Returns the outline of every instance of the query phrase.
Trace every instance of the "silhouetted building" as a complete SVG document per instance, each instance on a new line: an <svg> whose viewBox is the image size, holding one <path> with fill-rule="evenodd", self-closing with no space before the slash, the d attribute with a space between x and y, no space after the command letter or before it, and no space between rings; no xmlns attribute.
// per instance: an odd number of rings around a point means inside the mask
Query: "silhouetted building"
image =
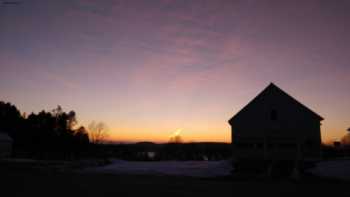
<svg viewBox="0 0 350 197"><path fill-rule="evenodd" d="M320 152L321 143L320 126L323 118L290 96L272 83L234 116L228 121L231 126L233 153L234 159L239 160L299 160L307 158L320 158Z"/></svg>
<svg viewBox="0 0 350 197"><path fill-rule="evenodd" d="M6 133L0 132L0 158L7 157L11 155L12 151L12 142L13 142L12 138L7 135Z"/></svg>

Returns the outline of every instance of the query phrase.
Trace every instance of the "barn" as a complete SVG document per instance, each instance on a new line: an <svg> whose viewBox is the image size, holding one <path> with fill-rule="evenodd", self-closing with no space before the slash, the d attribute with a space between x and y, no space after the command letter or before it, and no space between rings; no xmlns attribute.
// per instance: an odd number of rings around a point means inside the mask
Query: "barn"
<svg viewBox="0 0 350 197"><path fill-rule="evenodd" d="M13 141L11 137L5 133L4 132L0 132L0 158L8 157L11 156L12 152L12 145Z"/></svg>
<svg viewBox="0 0 350 197"><path fill-rule="evenodd" d="M235 161L245 160L274 161L300 161L306 159L318 159L320 155L321 138L320 129L322 117L305 106L272 83L271 83L249 103L228 121L231 127L232 141L233 157Z"/></svg>

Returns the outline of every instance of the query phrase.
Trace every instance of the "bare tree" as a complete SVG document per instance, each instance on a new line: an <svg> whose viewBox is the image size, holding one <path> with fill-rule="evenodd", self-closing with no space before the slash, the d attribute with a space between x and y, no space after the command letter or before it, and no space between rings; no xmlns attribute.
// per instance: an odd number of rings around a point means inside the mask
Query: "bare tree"
<svg viewBox="0 0 350 197"><path fill-rule="evenodd" d="M95 121L94 121L90 123L88 127L89 133L89 137L91 142L95 144L99 144L103 142L108 136L108 131L107 127L105 123L101 122L96 123Z"/></svg>
<svg viewBox="0 0 350 197"><path fill-rule="evenodd" d="M347 129L347 131L349 132L342 137L341 142L343 145L350 145L350 128Z"/></svg>
<svg viewBox="0 0 350 197"><path fill-rule="evenodd" d="M72 129L77 125L78 121L77 123L76 113L74 111L70 111L67 115L68 119L67 117L67 127L70 129Z"/></svg>

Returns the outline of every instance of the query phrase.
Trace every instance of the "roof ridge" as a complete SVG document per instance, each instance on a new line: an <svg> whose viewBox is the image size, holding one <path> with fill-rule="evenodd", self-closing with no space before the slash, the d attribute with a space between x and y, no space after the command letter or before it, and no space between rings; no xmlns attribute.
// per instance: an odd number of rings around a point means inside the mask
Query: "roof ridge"
<svg viewBox="0 0 350 197"><path fill-rule="evenodd" d="M300 102L292 96L290 95L279 87L272 82L269 82L271 83L260 92L240 110L228 121L231 124L234 118L236 117L250 105L259 98L265 93L269 90L273 88L280 92L286 96L291 99L299 105L305 109L310 113L311 113L316 116L321 120L325 119L319 115L315 112Z"/></svg>

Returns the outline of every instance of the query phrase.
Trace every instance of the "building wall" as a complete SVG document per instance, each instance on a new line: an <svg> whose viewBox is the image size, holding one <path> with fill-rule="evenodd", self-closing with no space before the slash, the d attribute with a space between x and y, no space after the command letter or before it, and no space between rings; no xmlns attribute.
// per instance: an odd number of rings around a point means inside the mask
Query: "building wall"
<svg viewBox="0 0 350 197"><path fill-rule="evenodd" d="M241 111L231 124L232 134L232 140L234 157L238 158L243 157L247 158L284 159L294 159L297 157L319 157L321 141L320 130L320 120L314 116L298 103L286 96L284 96L272 91L254 100L245 108ZM301 155L297 154L304 153Z"/></svg>

